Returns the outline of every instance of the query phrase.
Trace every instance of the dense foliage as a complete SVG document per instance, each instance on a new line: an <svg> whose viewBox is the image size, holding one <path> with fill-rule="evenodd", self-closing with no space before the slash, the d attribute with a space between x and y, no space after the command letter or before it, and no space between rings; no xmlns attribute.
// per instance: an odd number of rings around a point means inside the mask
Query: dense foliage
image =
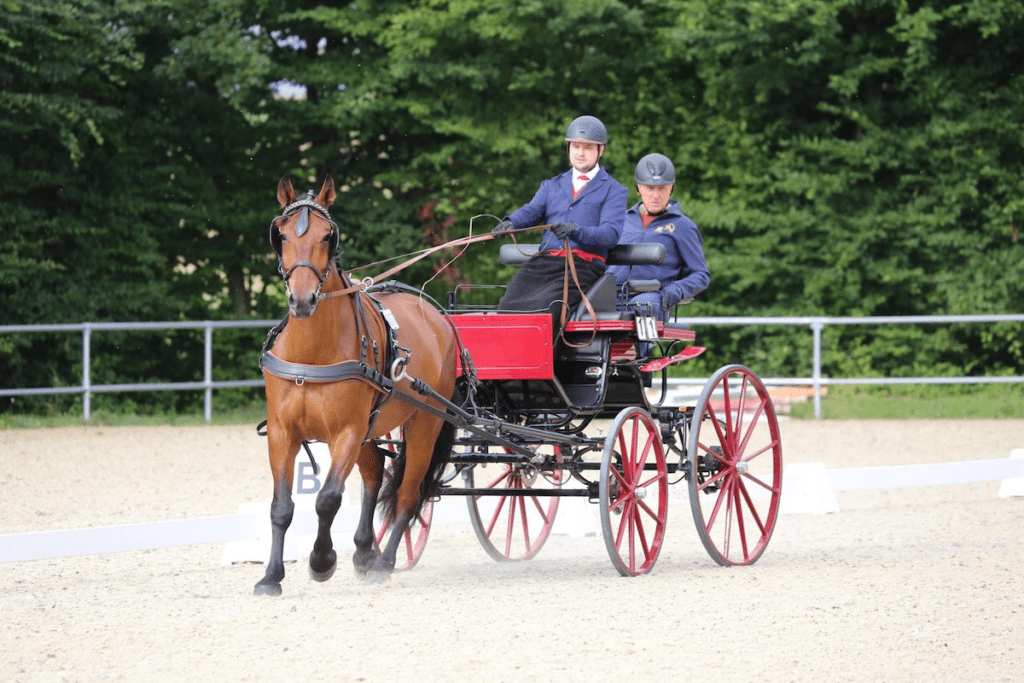
<svg viewBox="0 0 1024 683"><path fill-rule="evenodd" d="M539 181L567 167L561 135L573 116L590 112L604 119L611 134L604 165L628 186L636 159L650 151L664 152L677 162L676 196L702 229L713 282L685 315L817 315L840 316L1022 312L1024 276L1020 228L1024 220L1024 6L1017 0L482 0L361 0L332 7L304 0L0 0L0 206L6 248L0 252L0 324L280 317L283 308L276 267L265 240L277 179L288 172L300 187L332 173L342 190L333 213L342 228L345 265L367 264L467 234L476 214L506 214L533 195ZM992 326L828 328L825 372L832 375L1024 374L1024 335L1021 324ZM162 339L111 332L94 340L92 382L193 381L202 377L201 335L183 333ZM690 372L741 360L765 375L808 374L810 336L805 328L701 328L709 352ZM81 378L79 335L0 335L3 387L77 385ZM475 246L447 269L444 255L402 273L440 298L453 282L504 282L511 274L495 263L493 244ZM232 380L253 373L260 335L218 334L219 371ZM187 394L149 394L136 400L174 409L198 399ZM490 230L494 219L477 218L473 231ZM29 399L18 409L41 409Z"/></svg>

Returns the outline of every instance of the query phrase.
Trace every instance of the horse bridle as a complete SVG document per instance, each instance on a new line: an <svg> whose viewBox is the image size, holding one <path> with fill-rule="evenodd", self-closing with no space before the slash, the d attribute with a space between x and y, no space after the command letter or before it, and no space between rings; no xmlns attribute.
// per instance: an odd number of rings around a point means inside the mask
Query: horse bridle
<svg viewBox="0 0 1024 683"><path fill-rule="evenodd" d="M269 241L279 260L278 268L287 288L292 272L301 267L308 267L316 273L319 281L316 291L318 300L323 298L320 289L329 275L335 263L340 260L339 244L340 240L340 230L325 207L316 202L313 191L308 191L305 196L285 207L281 215L274 219L270 224ZM297 261L285 272L282 253L282 240L279 224L297 212L301 212L295 231L300 238L308 229L310 210L317 212L331 224L330 241L327 267L323 272L311 261L304 259Z"/></svg>

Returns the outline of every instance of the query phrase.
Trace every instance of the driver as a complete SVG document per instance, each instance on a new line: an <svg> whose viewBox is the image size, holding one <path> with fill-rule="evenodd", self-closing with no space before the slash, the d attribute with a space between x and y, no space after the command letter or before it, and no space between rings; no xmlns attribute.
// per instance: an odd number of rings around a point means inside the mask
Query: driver
<svg viewBox="0 0 1024 683"><path fill-rule="evenodd" d="M563 285L566 272L565 239L572 253L580 287L585 291L604 274L608 251L619 242L627 206L628 190L599 165L607 140L607 132L603 123L594 116L583 115L569 123L565 136L570 169L542 182L533 199L502 220L492 232L500 237L511 230L546 224L550 226L542 235L539 252L517 270L498 305L502 311L526 311L549 310L553 317L556 337L563 308L568 312L582 299L582 293L570 275L568 300L563 302Z"/></svg>

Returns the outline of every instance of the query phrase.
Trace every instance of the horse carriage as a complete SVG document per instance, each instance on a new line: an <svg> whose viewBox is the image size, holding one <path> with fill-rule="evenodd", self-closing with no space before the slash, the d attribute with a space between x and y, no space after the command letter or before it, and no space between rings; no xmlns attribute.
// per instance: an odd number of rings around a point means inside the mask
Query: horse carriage
<svg viewBox="0 0 1024 683"><path fill-rule="evenodd" d="M664 544L670 497L687 500L701 542L712 558L721 565L750 565L763 554L778 518L782 477L781 444L774 406L762 381L745 365L726 365L713 374L697 396L681 405L667 400L667 368L703 353L691 329L655 319L642 309L620 310L615 277L606 273L587 292L556 340L551 313L505 313L465 302L468 287L455 289L444 306L434 306L423 294L396 283L354 284L333 269L339 236L327 210L335 196L330 178L318 194L297 199L287 178L277 189L284 212L270 227L289 297L289 316L270 336L261 362L267 382L269 454L275 483L271 514L274 539L265 577L256 586L256 594L281 594L283 540L293 509L291 494L293 462L304 441L324 441L331 451L331 467L316 503L320 529L308 562L311 577L324 581L334 573L337 559L329 533L347 476L358 463L363 485L361 517L355 535L354 568L370 581L385 579L394 570L415 566L426 546L434 503L442 496L464 496L475 533L488 555L502 562L536 557L553 529L561 498L576 497L597 505L605 545L616 571L627 577L651 571ZM661 245L621 245L610 252L608 263L637 264L665 258ZM515 265L530 257L537 245L504 244L500 251L503 263Z"/></svg>

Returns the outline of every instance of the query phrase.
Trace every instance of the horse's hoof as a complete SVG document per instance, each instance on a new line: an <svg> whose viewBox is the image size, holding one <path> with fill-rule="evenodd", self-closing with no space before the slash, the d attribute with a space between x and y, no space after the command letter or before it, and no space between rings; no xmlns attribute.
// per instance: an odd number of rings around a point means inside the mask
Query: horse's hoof
<svg viewBox="0 0 1024 683"><path fill-rule="evenodd" d="M374 551L363 555L358 552L353 555L353 564L356 575L361 578L376 564L380 556L379 552Z"/></svg>
<svg viewBox="0 0 1024 683"><path fill-rule="evenodd" d="M391 572L380 570L370 570L365 573L364 584L367 585L374 585L386 583L391 580Z"/></svg>
<svg viewBox="0 0 1024 683"><path fill-rule="evenodd" d="M280 583L266 583L262 582L257 583L252 594L259 596L259 595L277 597L282 595L282 589Z"/></svg>
<svg viewBox="0 0 1024 683"><path fill-rule="evenodd" d="M332 578L336 570L337 566L336 558L325 571L319 571L313 567L312 563L310 563L309 570L309 575L311 579L320 582L324 582Z"/></svg>

